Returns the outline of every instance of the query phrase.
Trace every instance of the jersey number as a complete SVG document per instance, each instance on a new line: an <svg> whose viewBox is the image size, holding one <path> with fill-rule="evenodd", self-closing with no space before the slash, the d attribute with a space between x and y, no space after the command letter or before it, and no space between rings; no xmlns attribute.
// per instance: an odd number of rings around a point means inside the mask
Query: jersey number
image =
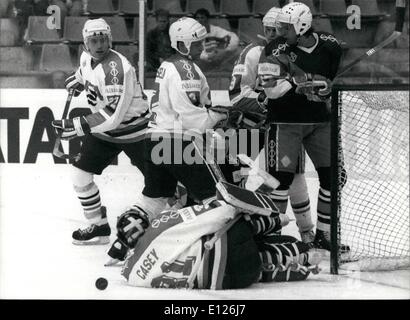
<svg viewBox="0 0 410 320"><path fill-rule="evenodd" d="M156 288L188 288L189 284L188 283L188 278L192 272L193 266L196 260L196 256L189 256L183 261L177 260L172 263L165 262L161 265L161 269L164 274L158 277L154 278L151 283L151 287ZM171 277L165 274L171 272L175 273L179 273L184 277Z"/></svg>

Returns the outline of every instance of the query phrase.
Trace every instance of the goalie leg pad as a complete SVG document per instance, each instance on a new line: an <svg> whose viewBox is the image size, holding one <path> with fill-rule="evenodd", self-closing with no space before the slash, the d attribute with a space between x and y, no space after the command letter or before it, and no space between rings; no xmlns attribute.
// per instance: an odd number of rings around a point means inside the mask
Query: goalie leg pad
<svg viewBox="0 0 410 320"><path fill-rule="evenodd" d="M279 243L267 243L259 245L260 255L262 262L262 271L260 281L263 282L269 282L273 281L277 282L290 281L298 281L306 279L312 269L316 274L319 269L315 266L310 265L313 264L317 265L323 257L322 253L317 251L311 253L309 252L310 246L298 241L293 242ZM283 241L282 236L278 236L276 240Z"/></svg>
<svg viewBox="0 0 410 320"><path fill-rule="evenodd" d="M259 257L257 245L253 238L253 231L251 226L245 220L241 219L227 232L227 258L226 267L223 280L223 289L235 289L247 287L258 281L262 265Z"/></svg>

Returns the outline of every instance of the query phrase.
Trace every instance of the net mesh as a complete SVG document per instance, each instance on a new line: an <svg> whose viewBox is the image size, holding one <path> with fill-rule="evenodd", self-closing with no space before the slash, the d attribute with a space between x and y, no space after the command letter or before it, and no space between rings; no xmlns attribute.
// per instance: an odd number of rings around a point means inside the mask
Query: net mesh
<svg viewBox="0 0 410 320"><path fill-rule="evenodd" d="M339 241L350 246L350 253L342 257L340 267L363 270L387 270L401 268L410 266L409 214L409 92L401 91L346 91L341 93L339 107L339 122L341 145L339 156L340 164L344 166L347 173L347 180L339 169ZM346 265L345 262L355 262Z"/></svg>

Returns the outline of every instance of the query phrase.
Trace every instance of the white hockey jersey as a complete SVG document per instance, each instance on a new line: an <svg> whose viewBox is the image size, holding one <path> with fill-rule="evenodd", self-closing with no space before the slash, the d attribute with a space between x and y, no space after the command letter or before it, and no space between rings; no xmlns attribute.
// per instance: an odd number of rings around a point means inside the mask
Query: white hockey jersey
<svg viewBox="0 0 410 320"><path fill-rule="evenodd" d="M196 64L191 60L180 54L175 54L162 63L157 72L155 83L155 93L151 100L151 116L149 124L149 132L181 132L185 133L191 131L200 134L206 133L206 129L212 129L224 116L208 109L211 105L210 90L205 76Z"/></svg>
<svg viewBox="0 0 410 320"><path fill-rule="evenodd" d="M214 201L208 204L184 208L176 211L167 211L162 213L151 222L150 226L139 240L136 247L126 260L122 270L122 274L130 285L140 287L193 288L222 289L222 283L226 265L227 257L226 232L215 243L214 247L209 251L204 249L204 243L217 231L238 214L236 209L223 201Z"/></svg>
<svg viewBox="0 0 410 320"><path fill-rule="evenodd" d="M137 78L135 70L124 56L114 50L110 50L108 54L102 61L95 65L93 64L91 55L86 52L83 52L80 59L80 65L76 73L77 79L80 79L85 88L88 104L93 113L85 117L91 129L91 133L99 138L112 142L121 143L133 142L142 139L146 131L148 120L145 116L148 115L148 107L147 99Z"/></svg>
<svg viewBox="0 0 410 320"><path fill-rule="evenodd" d="M270 92L270 86L274 86L276 92L268 94L269 98L278 98L287 92L291 87L290 83L286 80L278 79L268 84L265 80L276 76L274 71L261 57L264 51L264 46L253 44L251 44L244 48L235 64L232 75L231 82L229 89L229 96L233 105L239 103L244 104L254 103L261 91Z"/></svg>

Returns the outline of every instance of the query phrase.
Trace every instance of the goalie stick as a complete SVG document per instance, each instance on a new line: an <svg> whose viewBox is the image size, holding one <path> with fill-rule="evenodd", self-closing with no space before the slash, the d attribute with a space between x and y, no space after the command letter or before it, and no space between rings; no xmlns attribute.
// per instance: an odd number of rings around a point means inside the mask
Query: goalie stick
<svg viewBox="0 0 410 320"><path fill-rule="evenodd" d="M252 214L257 214L269 216L273 213L279 214L279 211L276 206L270 198L263 194L254 192L240 188L227 182L219 166L216 161L214 154L205 150L205 152L198 147L198 146L194 139L192 142L195 148L205 163L216 184L216 187L224 201L242 210L245 214L243 215L239 214L225 225L221 229L214 233L213 237L209 240L205 242L204 246L206 250L211 250L218 239L232 227L242 216L247 217L247 213ZM282 215L283 225L288 224L290 220L286 215Z"/></svg>
<svg viewBox="0 0 410 320"><path fill-rule="evenodd" d="M279 214L279 210L271 199L265 194L244 189L227 182L220 168L215 159L215 155L207 151L202 151L198 146L194 139L192 143L205 163L215 182L217 190L222 197L224 201L236 207L240 208L245 212L252 214L257 214L269 216L273 213Z"/></svg>
<svg viewBox="0 0 410 320"><path fill-rule="evenodd" d="M62 149L61 143L62 131L58 133L57 134L53 150L53 155L54 155L59 158L64 159L76 159L78 155L72 156L63 152ZM66 119L71 103L72 98L74 93L74 90L70 89L68 94L63 112L62 119Z"/></svg>

